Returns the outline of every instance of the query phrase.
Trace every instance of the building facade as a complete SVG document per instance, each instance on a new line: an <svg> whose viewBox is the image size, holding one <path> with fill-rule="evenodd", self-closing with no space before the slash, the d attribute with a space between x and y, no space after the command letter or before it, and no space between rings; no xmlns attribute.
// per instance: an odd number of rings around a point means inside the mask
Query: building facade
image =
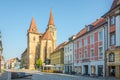
<svg viewBox="0 0 120 80"><path fill-rule="evenodd" d="M74 56L73 58L74 54L74 50L73 41L75 38L75 36L71 36L73 37L70 37L68 42L67 43L64 47L64 72L67 73L72 73L74 70L74 61L73 60Z"/></svg>
<svg viewBox="0 0 120 80"><path fill-rule="evenodd" d="M50 54L56 47L56 30L53 18L52 11L50 11L50 16L46 31L43 33L41 33L39 32L36 24L34 19L33 17L30 25L30 26L28 30L27 37L27 53L26 55L25 53L26 57L27 62L26 60L27 65L26 63L27 67L25 68L29 69L33 69L32 70L36 68L37 64L36 66L36 62L39 58L40 60L41 58L43 65L50 64L45 62L49 62L48 61L50 62Z"/></svg>
<svg viewBox="0 0 120 80"><path fill-rule="evenodd" d="M27 57L28 59L27 54L27 49L22 53L21 58L21 68L24 69L28 69L28 62L27 64L28 60Z"/></svg>
<svg viewBox="0 0 120 80"><path fill-rule="evenodd" d="M61 43L51 54L50 57L51 61L51 65L54 65L54 70L62 72L64 68L64 45L67 43L65 42Z"/></svg>
<svg viewBox="0 0 120 80"><path fill-rule="evenodd" d="M120 0L114 0L112 5L109 11L104 15L108 23L108 34L107 32L108 36L108 48L106 52L107 65L106 68L107 76L114 76L120 78Z"/></svg>
<svg viewBox="0 0 120 80"><path fill-rule="evenodd" d="M74 41L74 61L75 71L80 74L84 75L88 75L93 76L91 75L101 76L105 76L105 52L106 48L105 44L106 44L105 40L106 42L105 33L106 28L105 30L106 26L107 28L106 22L104 18L99 18L101 19L97 19L96 21L89 25L84 28L76 35L77 37Z"/></svg>
<svg viewBox="0 0 120 80"><path fill-rule="evenodd" d="M8 69L20 69L20 62L19 58L15 57L17 58L14 58L7 60L5 64L7 70Z"/></svg>

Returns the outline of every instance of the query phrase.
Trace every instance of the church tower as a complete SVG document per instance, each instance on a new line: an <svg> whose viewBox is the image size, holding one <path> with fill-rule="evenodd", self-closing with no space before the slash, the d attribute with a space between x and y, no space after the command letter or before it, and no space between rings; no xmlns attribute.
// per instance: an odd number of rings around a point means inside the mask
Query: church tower
<svg viewBox="0 0 120 80"><path fill-rule="evenodd" d="M53 40L53 51L56 47L56 30L53 17L52 10L50 10L50 15L48 24L48 28L52 36Z"/></svg>
<svg viewBox="0 0 120 80"><path fill-rule="evenodd" d="M41 59L44 66L44 64L50 64L50 53L54 51L56 47L56 30L53 18L52 11L51 9L50 14L50 15L46 31L43 33L39 33L39 32L36 25L34 18L33 17L30 25L30 26L28 30L27 37L27 52L26 56L27 60L26 63L27 61L27 65L28 67L27 68L32 70L36 68L37 68L37 67L36 63L38 59Z"/></svg>
<svg viewBox="0 0 120 80"><path fill-rule="evenodd" d="M28 36L27 41L28 39L27 43L28 41L27 47L28 45L28 53L27 51L28 59L27 57L28 61L28 68L31 69L35 69L35 59L36 49L38 45L39 41L40 33L39 33L34 19L33 17L28 31L27 38Z"/></svg>
<svg viewBox="0 0 120 80"><path fill-rule="evenodd" d="M56 29L54 23L52 12L52 9L50 12L49 22L48 20L48 26L45 32L42 37L41 42L41 50L40 52L41 56L41 60L44 62L42 63L49 64L50 62L50 53L54 51L56 47Z"/></svg>

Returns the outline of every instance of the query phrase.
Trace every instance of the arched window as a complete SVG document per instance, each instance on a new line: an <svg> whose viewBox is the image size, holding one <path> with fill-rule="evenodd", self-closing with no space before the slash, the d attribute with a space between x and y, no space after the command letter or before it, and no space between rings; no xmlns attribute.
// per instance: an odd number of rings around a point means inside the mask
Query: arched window
<svg viewBox="0 0 120 80"><path fill-rule="evenodd" d="M114 62L115 58L115 56L113 52L112 51L109 55L109 62Z"/></svg>

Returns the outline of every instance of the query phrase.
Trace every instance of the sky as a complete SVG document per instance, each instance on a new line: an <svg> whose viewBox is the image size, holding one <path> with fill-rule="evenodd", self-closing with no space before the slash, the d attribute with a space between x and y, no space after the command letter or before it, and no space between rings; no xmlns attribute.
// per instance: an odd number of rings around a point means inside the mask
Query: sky
<svg viewBox="0 0 120 80"><path fill-rule="evenodd" d="M21 57L21 55L27 47L27 31L29 28L32 17L34 17L35 20L39 31L43 33L47 27L48 22L50 13L50 9L52 9L52 11L54 19L55 26L57 30L57 45L58 45L63 42L68 40L68 38L75 34L76 34L86 25L90 24L98 19L107 12L110 8L112 4L113 0L0 0L0 30L2 34L3 53L3 55L6 61L7 60L16 57Z"/></svg>

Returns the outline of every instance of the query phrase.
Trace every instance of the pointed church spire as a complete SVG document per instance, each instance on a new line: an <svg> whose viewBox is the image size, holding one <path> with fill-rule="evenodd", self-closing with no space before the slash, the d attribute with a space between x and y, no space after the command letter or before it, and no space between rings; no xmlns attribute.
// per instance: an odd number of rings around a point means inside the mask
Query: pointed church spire
<svg viewBox="0 0 120 80"><path fill-rule="evenodd" d="M32 19L29 30L27 31L30 32L35 33L39 33L34 19L32 16Z"/></svg>
<svg viewBox="0 0 120 80"><path fill-rule="evenodd" d="M54 22L52 12L52 8L50 11L50 15L49 19L48 26L51 25L52 25L54 26Z"/></svg>

